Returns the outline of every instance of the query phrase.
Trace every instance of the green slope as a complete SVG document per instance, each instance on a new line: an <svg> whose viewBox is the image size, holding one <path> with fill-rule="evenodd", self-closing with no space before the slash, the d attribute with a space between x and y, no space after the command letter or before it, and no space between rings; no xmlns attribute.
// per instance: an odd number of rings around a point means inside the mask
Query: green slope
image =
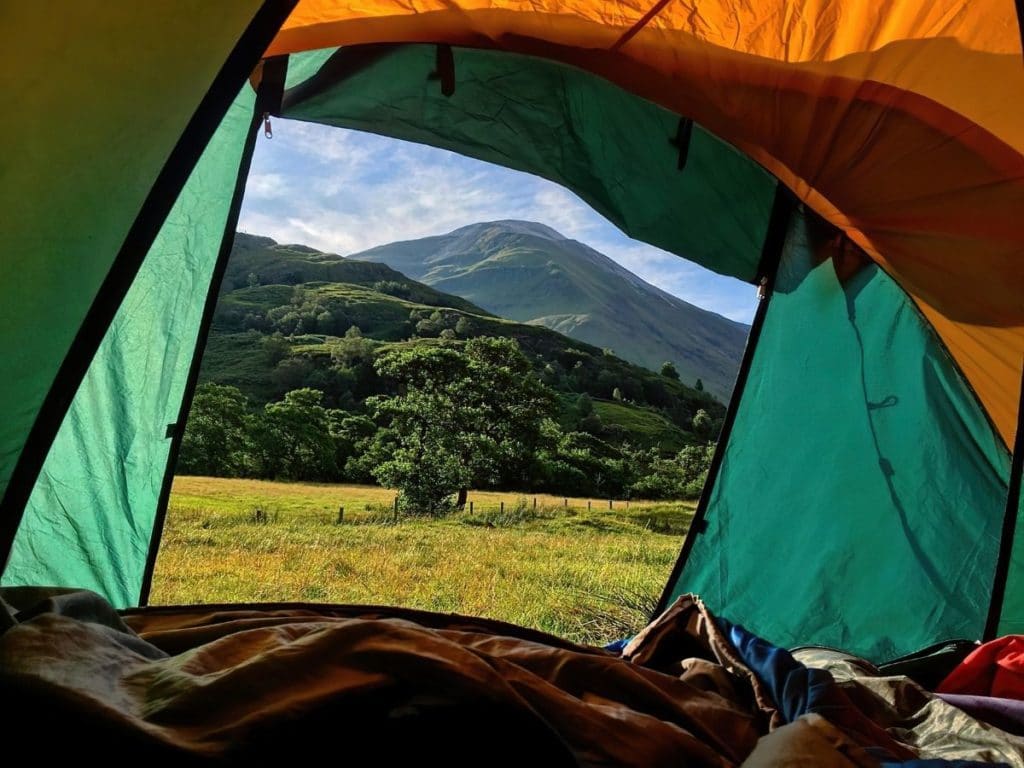
<svg viewBox="0 0 1024 768"><path fill-rule="evenodd" d="M372 359L394 345L455 343L477 336L513 337L531 360L539 376L562 396L562 422L575 429L579 422L575 401L584 392L594 398L594 408L603 423L601 438L658 448L667 454L695 441L689 425L698 408L720 417L725 409L708 395L542 326L516 322L491 315L465 300L445 294L410 279L384 265L353 261L298 246L280 246L268 239L239 234L226 275L200 374L201 381L237 386L258 405L275 400L291 389L308 386L324 391L327 404L358 412L367 397L384 391L373 370ZM352 326L358 327L362 338L354 343L343 337ZM610 400L616 388L627 402ZM258 284L267 279L287 280L291 283Z"/></svg>
<svg viewBox="0 0 1024 768"><path fill-rule="evenodd" d="M612 351L633 362L656 371L666 359L673 362L686 382L702 379L708 390L724 400L730 395L749 327L686 303L651 285L593 249L540 224L515 220L469 225L445 235L383 245L355 255L350 258L385 264L443 292L460 296L502 317L547 326L564 334Z"/></svg>

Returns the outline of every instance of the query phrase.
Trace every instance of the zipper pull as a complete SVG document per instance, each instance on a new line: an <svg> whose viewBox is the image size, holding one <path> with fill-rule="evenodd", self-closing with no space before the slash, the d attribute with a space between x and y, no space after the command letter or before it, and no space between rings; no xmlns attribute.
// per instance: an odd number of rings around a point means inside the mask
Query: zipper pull
<svg viewBox="0 0 1024 768"><path fill-rule="evenodd" d="M263 116L264 120L264 134L267 139L272 139L273 135L270 117L270 112L265 112Z"/></svg>

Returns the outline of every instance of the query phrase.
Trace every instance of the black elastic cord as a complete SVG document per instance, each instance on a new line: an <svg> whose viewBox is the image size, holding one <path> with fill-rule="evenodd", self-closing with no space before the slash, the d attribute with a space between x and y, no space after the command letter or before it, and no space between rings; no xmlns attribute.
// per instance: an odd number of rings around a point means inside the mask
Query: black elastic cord
<svg viewBox="0 0 1024 768"><path fill-rule="evenodd" d="M791 190L778 183L763 246L757 275L760 299L747 340L735 384L700 498L681 551L655 609L654 617L666 609L698 536L702 535L707 526L706 517L711 497L726 451L764 324L784 246L791 216L796 207L796 199Z"/></svg>
<svg viewBox="0 0 1024 768"><path fill-rule="evenodd" d="M678 155L677 169L680 171L684 170L687 162L693 130L693 122L690 118L681 117L678 124L675 137L669 140L669 143L677 149Z"/></svg>
<svg viewBox="0 0 1024 768"><path fill-rule="evenodd" d="M1012 456L1006 504L1004 511L999 550L994 577L990 605L983 636L984 641L993 640L997 635L1001 618L1010 563L1014 543L1017 520L1019 513L1022 473L1024 469L1024 371L1023 369L1017 419L1017 425Z"/></svg>
<svg viewBox="0 0 1024 768"><path fill-rule="evenodd" d="M197 335L192 359L175 425L169 425L171 442L157 506L140 592L139 606L147 605L151 591L153 575L161 541L175 472L187 422L194 398L200 371L223 281L232 250L246 184L263 115L267 113L275 114L279 112L288 56L282 56L264 61L264 75L259 86L252 119L246 136L238 172L215 266L211 278Z"/></svg>
<svg viewBox="0 0 1024 768"><path fill-rule="evenodd" d="M0 563L5 568L29 498L43 464L78 389L106 333L136 276L144 259L192 170L245 80L298 0L265 0L225 61L154 182L118 252L57 373L23 447L0 505Z"/></svg>
<svg viewBox="0 0 1024 768"><path fill-rule="evenodd" d="M449 97L455 93L455 78L454 59L452 47L446 44L438 44L436 48L436 68L427 78L433 80L440 80L442 96Z"/></svg>

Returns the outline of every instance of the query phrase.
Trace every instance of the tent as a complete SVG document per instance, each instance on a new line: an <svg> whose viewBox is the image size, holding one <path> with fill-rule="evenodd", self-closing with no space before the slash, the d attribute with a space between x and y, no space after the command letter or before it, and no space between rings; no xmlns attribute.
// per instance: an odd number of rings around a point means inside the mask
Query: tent
<svg viewBox="0 0 1024 768"><path fill-rule="evenodd" d="M859 0L752 0L747 3L519 0L251 0L130 4L93 1L68 4L8 3L2 12L7 64L0 75L7 104L0 172L4 281L0 289L0 558L3 584L89 587L120 607L145 604L180 441L254 146L266 114L364 130L434 145L553 179L575 192L630 235L760 287L762 296L708 483L661 605L689 590L777 645L834 645L882 662L952 636L973 639L1024 630L1024 526L1018 526L1021 465L1020 399L1024 336L1024 66L1019 20L1009 0L876 3Z"/></svg>

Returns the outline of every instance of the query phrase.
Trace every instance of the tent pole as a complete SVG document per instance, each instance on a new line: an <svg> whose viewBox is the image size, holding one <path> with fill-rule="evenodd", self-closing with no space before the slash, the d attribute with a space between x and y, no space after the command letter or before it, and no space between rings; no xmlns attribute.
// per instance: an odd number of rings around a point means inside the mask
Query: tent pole
<svg viewBox="0 0 1024 768"><path fill-rule="evenodd" d="M45 460L82 381L102 341L136 276L144 259L192 170L246 78L296 4L297 0L265 0L214 79L154 182L119 250L68 351L44 400L10 477L6 491L0 500L0 573L6 567L24 512Z"/></svg>
<svg viewBox="0 0 1024 768"><path fill-rule="evenodd" d="M654 612L655 617L666 609L698 536L706 530L706 517L711 497L725 454L770 303L791 217L797 203L796 198L788 188L778 182L758 268L759 302L747 340L732 394L696 510L679 555Z"/></svg>
<svg viewBox="0 0 1024 768"><path fill-rule="evenodd" d="M1019 510L1022 476L1024 469L1024 369L1023 367L1015 437L1012 456L1006 504L1003 519L998 557L994 577L991 601L983 636L983 640L988 641L997 637L1002 611Z"/></svg>
<svg viewBox="0 0 1024 768"><path fill-rule="evenodd" d="M139 606L145 606L148 602L156 560L162 536L171 489L187 420L193 401L203 358L224 277L234 242L235 233L256 143L265 112L277 114L287 66L287 55L265 60L262 78L258 87L251 121L240 160L238 172L215 266L211 278L196 339L194 351L175 424L169 426L170 446L156 511L139 597Z"/></svg>

